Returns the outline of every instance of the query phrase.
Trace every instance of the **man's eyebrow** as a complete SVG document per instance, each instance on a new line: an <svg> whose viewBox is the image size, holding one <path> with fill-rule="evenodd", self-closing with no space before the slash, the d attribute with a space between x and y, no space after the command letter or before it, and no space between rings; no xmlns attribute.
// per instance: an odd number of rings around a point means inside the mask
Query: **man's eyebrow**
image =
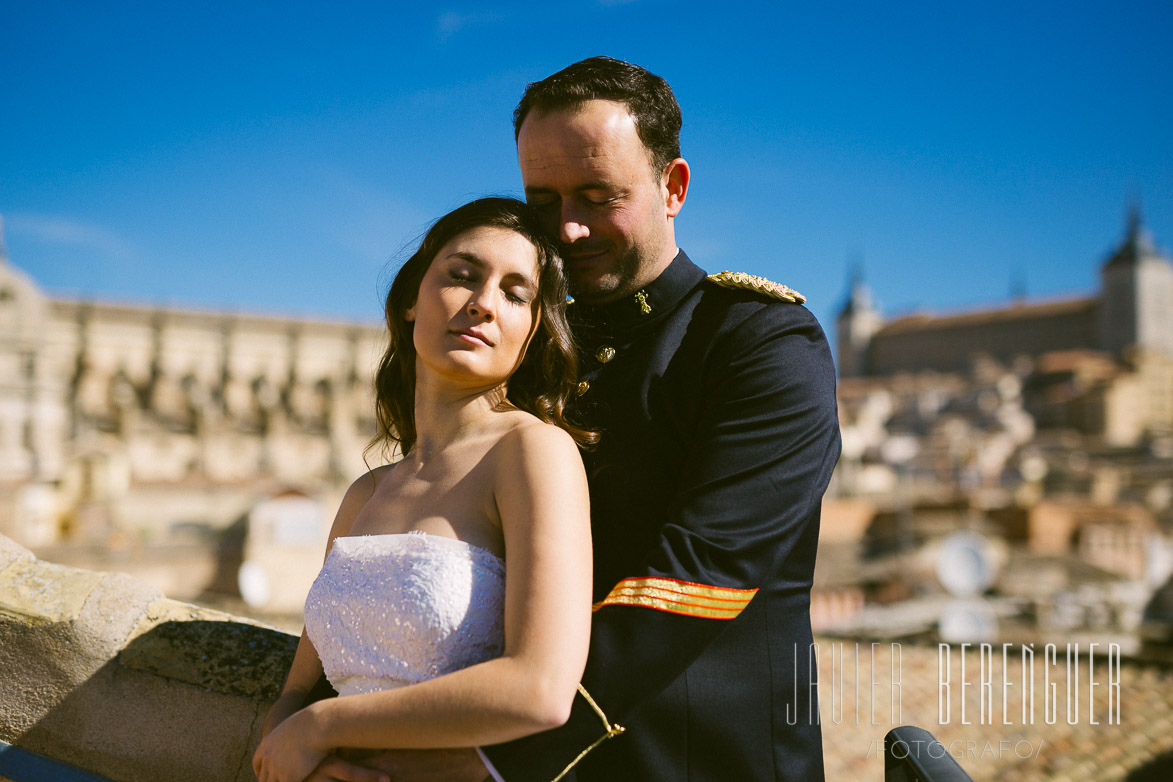
<svg viewBox="0 0 1173 782"><path fill-rule="evenodd" d="M575 192L581 192L593 190L614 190L619 189L615 184L602 181L592 181L578 185L574 189ZM544 186L526 186L523 191L528 195L542 193L553 193L557 192L556 188Z"/></svg>

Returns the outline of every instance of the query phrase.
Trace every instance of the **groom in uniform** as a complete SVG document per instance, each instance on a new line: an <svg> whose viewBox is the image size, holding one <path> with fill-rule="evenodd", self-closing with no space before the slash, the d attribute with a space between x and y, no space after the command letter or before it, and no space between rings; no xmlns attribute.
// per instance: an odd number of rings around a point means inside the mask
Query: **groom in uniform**
<svg viewBox="0 0 1173 782"><path fill-rule="evenodd" d="M394 752L382 764L395 779L481 779L487 773L504 782L803 781L824 778L808 606L823 495L839 453L833 364L824 334L797 292L746 273L706 275L675 245L674 224L687 196L691 171L679 151L680 110L667 82L640 67L595 56L528 86L513 116L526 201L536 207L563 253L576 302L569 308L584 362L576 408L581 421L603 433L597 449L584 455L590 481L596 602L588 664L569 721L562 727L510 743L428 756L453 765L429 769L432 776L396 772Z"/></svg>

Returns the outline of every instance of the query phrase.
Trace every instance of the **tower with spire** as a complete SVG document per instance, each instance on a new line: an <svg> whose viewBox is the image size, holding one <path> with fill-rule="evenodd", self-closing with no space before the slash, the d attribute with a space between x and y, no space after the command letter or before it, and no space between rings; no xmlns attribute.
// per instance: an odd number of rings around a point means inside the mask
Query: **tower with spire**
<svg viewBox="0 0 1173 782"><path fill-rule="evenodd" d="M852 377L865 375L869 373L868 354L872 338L883 325L883 318L873 299L872 293L863 276L862 264L856 262L852 269L848 297L836 319L838 369L840 377Z"/></svg>
<svg viewBox="0 0 1173 782"><path fill-rule="evenodd" d="M1098 328L1100 348L1114 355L1124 357L1131 351L1157 351L1173 355L1173 265L1168 258L1159 253L1149 232L1144 228L1139 207L1135 202L1129 209L1125 239L1102 267Z"/></svg>

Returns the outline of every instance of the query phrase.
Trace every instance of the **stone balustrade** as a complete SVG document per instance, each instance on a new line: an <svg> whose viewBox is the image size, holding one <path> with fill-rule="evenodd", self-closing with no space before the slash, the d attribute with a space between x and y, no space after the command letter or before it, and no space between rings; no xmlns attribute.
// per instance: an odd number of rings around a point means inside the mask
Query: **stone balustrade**
<svg viewBox="0 0 1173 782"><path fill-rule="evenodd" d="M296 637L248 620L168 599L158 589L125 574L86 571L41 561L6 537L0 536L0 725L0 742L122 782L169 780L180 782L255 780L250 761L267 708L277 696L296 647Z"/></svg>

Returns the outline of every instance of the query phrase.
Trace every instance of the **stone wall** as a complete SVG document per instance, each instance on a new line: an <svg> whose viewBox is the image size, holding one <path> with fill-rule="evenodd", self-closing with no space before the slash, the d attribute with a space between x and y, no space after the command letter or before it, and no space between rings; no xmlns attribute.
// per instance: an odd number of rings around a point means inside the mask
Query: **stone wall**
<svg viewBox="0 0 1173 782"><path fill-rule="evenodd" d="M152 586L123 574L86 571L43 562L7 538L0 536L0 689L0 741L123 782L255 780L250 763L264 715L279 691L297 643L293 636L239 618L171 600Z"/></svg>
<svg viewBox="0 0 1173 782"><path fill-rule="evenodd" d="M948 317L908 316L885 325L871 340L867 360L869 374L882 375L930 369L942 372L966 371L977 356L985 356L1009 363L1019 356L1033 357L1050 351L1088 349L1096 346L1097 302L1087 299L1051 304L1012 307L1008 309Z"/></svg>

